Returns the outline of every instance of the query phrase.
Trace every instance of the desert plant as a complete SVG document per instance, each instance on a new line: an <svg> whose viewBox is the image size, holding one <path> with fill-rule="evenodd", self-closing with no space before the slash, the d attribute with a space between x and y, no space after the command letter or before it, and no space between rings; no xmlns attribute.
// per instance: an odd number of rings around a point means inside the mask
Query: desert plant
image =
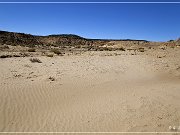
<svg viewBox="0 0 180 135"><path fill-rule="evenodd" d="M144 48L138 48L139 52L144 52L145 51Z"/></svg>
<svg viewBox="0 0 180 135"><path fill-rule="evenodd" d="M49 57L53 57L55 55L51 54L48 54L45 56Z"/></svg>
<svg viewBox="0 0 180 135"><path fill-rule="evenodd" d="M80 48L81 48L81 45L78 45L75 47Z"/></svg>
<svg viewBox="0 0 180 135"><path fill-rule="evenodd" d="M107 51L114 51L114 48L110 47L106 48L109 50Z"/></svg>
<svg viewBox="0 0 180 135"><path fill-rule="evenodd" d="M13 54L13 57L21 57L21 55L19 54Z"/></svg>
<svg viewBox="0 0 180 135"><path fill-rule="evenodd" d="M125 51L125 48L124 47L120 47L119 49L118 47L118 50L123 51Z"/></svg>
<svg viewBox="0 0 180 135"><path fill-rule="evenodd" d="M45 55L46 51L42 50L44 51L41 51L42 55Z"/></svg>
<svg viewBox="0 0 180 135"><path fill-rule="evenodd" d="M23 57L26 57L30 55L27 53L22 52L19 54Z"/></svg>
<svg viewBox="0 0 180 135"><path fill-rule="evenodd" d="M6 55L1 55L0 58L8 58L12 57L12 55L4 54Z"/></svg>
<svg viewBox="0 0 180 135"><path fill-rule="evenodd" d="M10 49L9 48L9 46L5 45L1 46L0 44L0 50Z"/></svg>
<svg viewBox="0 0 180 135"><path fill-rule="evenodd" d="M104 50L101 46L99 49L99 51L103 51Z"/></svg>
<svg viewBox="0 0 180 135"><path fill-rule="evenodd" d="M47 78L52 81L55 81L55 79L56 78L52 77Z"/></svg>
<svg viewBox="0 0 180 135"><path fill-rule="evenodd" d="M58 55L62 54L59 49L54 49L56 48L52 49L51 48L51 52L53 52Z"/></svg>
<svg viewBox="0 0 180 135"><path fill-rule="evenodd" d="M28 52L35 52L37 50L34 48L30 48L29 47Z"/></svg>
<svg viewBox="0 0 180 135"><path fill-rule="evenodd" d="M37 58L30 58L30 61L33 63L42 63L41 60L40 60Z"/></svg>

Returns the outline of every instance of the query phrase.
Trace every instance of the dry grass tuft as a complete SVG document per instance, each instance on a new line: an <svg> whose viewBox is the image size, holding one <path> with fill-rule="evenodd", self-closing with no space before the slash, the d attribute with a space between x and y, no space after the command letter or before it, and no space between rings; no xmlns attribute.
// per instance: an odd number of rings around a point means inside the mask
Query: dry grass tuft
<svg viewBox="0 0 180 135"><path fill-rule="evenodd" d="M5 55L1 55L0 58L8 58L12 57L12 55L4 54Z"/></svg>
<svg viewBox="0 0 180 135"><path fill-rule="evenodd" d="M28 52L36 52L36 49L35 48L32 48L28 49Z"/></svg>
<svg viewBox="0 0 180 135"><path fill-rule="evenodd" d="M47 78L52 81L55 81L55 79L56 78L52 77Z"/></svg>
<svg viewBox="0 0 180 135"><path fill-rule="evenodd" d="M125 51L125 48L124 47L120 47L119 49L118 47L118 50L123 51Z"/></svg>
<svg viewBox="0 0 180 135"><path fill-rule="evenodd" d="M51 54L46 54L47 57L53 57L55 55Z"/></svg>
<svg viewBox="0 0 180 135"><path fill-rule="evenodd" d="M30 61L33 63L42 63L41 60L40 60L37 58L30 58Z"/></svg>
<svg viewBox="0 0 180 135"><path fill-rule="evenodd" d="M5 45L1 46L0 45L0 50L6 50L10 49L9 46Z"/></svg>
<svg viewBox="0 0 180 135"><path fill-rule="evenodd" d="M144 52L146 50L143 48L138 48L139 53L140 52Z"/></svg>
<svg viewBox="0 0 180 135"><path fill-rule="evenodd" d="M59 49L53 48L55 49L51 49L51 52L53 52L58 55L62 55L62 54Z"/></svg>

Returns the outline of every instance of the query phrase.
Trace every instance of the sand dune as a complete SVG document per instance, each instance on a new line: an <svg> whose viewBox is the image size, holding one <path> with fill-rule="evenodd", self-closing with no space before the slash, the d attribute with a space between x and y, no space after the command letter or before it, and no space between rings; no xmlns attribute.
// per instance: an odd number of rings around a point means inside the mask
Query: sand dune
<svg viewBox="0 0 180 135"><path fill-rule="evenodd" d="M79 55L74 55L59 57L58 56L51 58L44 56L38 57L43 63L31 63L27 57L0 59L0 121L0 132L7 132L82 132L155 132L169 132L169 126L180 126L180 71L179 69L180 57L178 48L173 50L169 48L166 53L160 50L151 50L131 56L131 52L89 52ZM53 77L55 80L51 81L49 77ZM156 57L161 55L161 58Z"/></svg>

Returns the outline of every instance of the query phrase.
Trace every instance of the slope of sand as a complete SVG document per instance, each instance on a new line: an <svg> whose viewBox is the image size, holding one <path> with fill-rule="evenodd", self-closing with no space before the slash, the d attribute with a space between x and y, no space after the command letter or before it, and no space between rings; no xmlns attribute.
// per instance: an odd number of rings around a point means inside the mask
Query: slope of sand
<svg viewBox="0 0 180 135"><path fill-rule="evenodd" d="M86 52L80 55L58 56L51 58L44 56L38 57L43 63L31 63L28 57L0 59L0 132L7 132L20 131L25 132L42 131L85 132L107 132L130 131L149 132L158 131L162 132L169 131L169 126L180 126L180 50L179 48L169 48L165 51L160 49L154 50L148 50L144 52L133 55L131 51L121 52ZM56 79L52 82L49 77Z"/></svg>

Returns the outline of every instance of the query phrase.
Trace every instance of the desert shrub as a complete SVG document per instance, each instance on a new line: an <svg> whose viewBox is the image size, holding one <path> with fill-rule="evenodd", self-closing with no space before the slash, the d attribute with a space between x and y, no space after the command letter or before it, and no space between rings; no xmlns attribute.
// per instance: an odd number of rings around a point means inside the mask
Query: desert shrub
<svg viewBox="0 0 180 135"><path fill-rule="evenodd" d="M99 51L114 51L115 49L116 48L108 47L96 47L92 48L92 50Z"/></svg>
<svg viewBox="0 0 180 135"><path fill-rule="evenodd" d="M28 47L33 48L37 45L31 44L29 45L28 46ZM24 45L22 46L26 46L28 45Z"/></svg>
<svg viewBox="0 0 180 135"><path fill-rule="evenodd" d="M114 49L115 48L108 47L107 50L109 51L113 51Z"/></svg>
<svg viewBox="0 0 180 135"><path fill-rule="evenodd" d="M21 55L19 54L14 54L13 57L21 57Z"/></svg>
<svg viewBox="0 0 180 135"><path fill-rule="evenodd" d="M33 63L42 63L41 60L40 60L37 58L30 58L30 61Z"/></svg>
<svg viewBox="0 0 180 135"><path fill-rule="evenodd" d="M166 50L166 47L165 46L161 46L160 48L159 46L159 49Z"/></svg>
<svg viewBox="0 0 180 135"><path fill-rule="evenodd" d="M157 58L162 58L162 56L157 56Z"/></svg>
<svg viewBox="0 0 180 135"><path fill-rule="evenodd" d="M20 55L23 57L31 56L27 53L21 52Z"/></svg>
<svg viewBox="0 0 180 135"><path fill-rule="evenodd" d="M144 48L138 48L139 52L144 52L145 51Z"/></svg>
<svg viewBox="0 0 180 135"><path fill-rule="evenodd" d="M55 79L56 78L52 77L47 78L52 81L55 81Z"/></svg>
<svg viewBox="0 0 180 135"><path fill-rule="evenodd" d="M35 52L37 50L34 48L30 48L29 47L28 52Z"/></svg>
<svg viewBox="0 0 180 135"><path fill-rule="evenodd" d="M51 52L53 52L58 55L62 54L59 49L54 49L56 48L52 49L51 48Z"/></svg>
<svg viewBox="0 0 180 135"><path fill-rule="evenodd" d="M47 52L43 50L42 52L41 50L42 55L43 55Z"/></svg>
<svg viewBox="0 0 180 135"><path fill-rule="evenodd" d="M104 51L104 48L99 48L99 51Z"/></svg>
<svg viewBox="0 0 180 135"><path fill-rule="evenodd" d="M124 47L120 47L119 49L118 47L118 50L123 51L125 51L125 48Z"/></svg>
<svg viewBox="0 0 180 135"><path fill-rule="evenodd" d="M21 55L19 54L11 54L13 55L3 54L5 55L1 55L0 58L6 58L17 57L21 57Z"/></svg>
<svg viewBox="0 0 180 135"><path fill-rule="evenodd" d="M103 50L106 51L111 51L112 49L107 47L103 47Z"/></svg>
<svg viewBox="0 0 180 135"><path fill-rule="evenodd" d="M4 54L6 55L1 55L0 58L9 58L13 56L10 55Z"/></svg>
<svg viewBox="0 0 180 135"><path fill-rule="evenodd" d="M9 46L5 45L1 46L0 45L0 50L9 49Z"/></svg>
<svg viewBox="0 0 180 135"><path fill-rule="evenodd" d="M75 47L80 48L81 48L81 45L78 45Z"/></svg>
<svg viewBox="0 0 180 135"><path fill-rule="evenodd" d="M180 66L179 65L176 69L176 70L180 70Z"/></svg>
<svg viewBox="0 0 180 135"><path fill-rule="evenodd" d="M116 44L114 43L107 43L108 46L112 46Z"/></svg>
<svg viewBox="0 0 180 135"><path fill-rule="evenodd" d="M45 56L49 57L53 57L55 55L51 54L48 54Z"/></svg>

